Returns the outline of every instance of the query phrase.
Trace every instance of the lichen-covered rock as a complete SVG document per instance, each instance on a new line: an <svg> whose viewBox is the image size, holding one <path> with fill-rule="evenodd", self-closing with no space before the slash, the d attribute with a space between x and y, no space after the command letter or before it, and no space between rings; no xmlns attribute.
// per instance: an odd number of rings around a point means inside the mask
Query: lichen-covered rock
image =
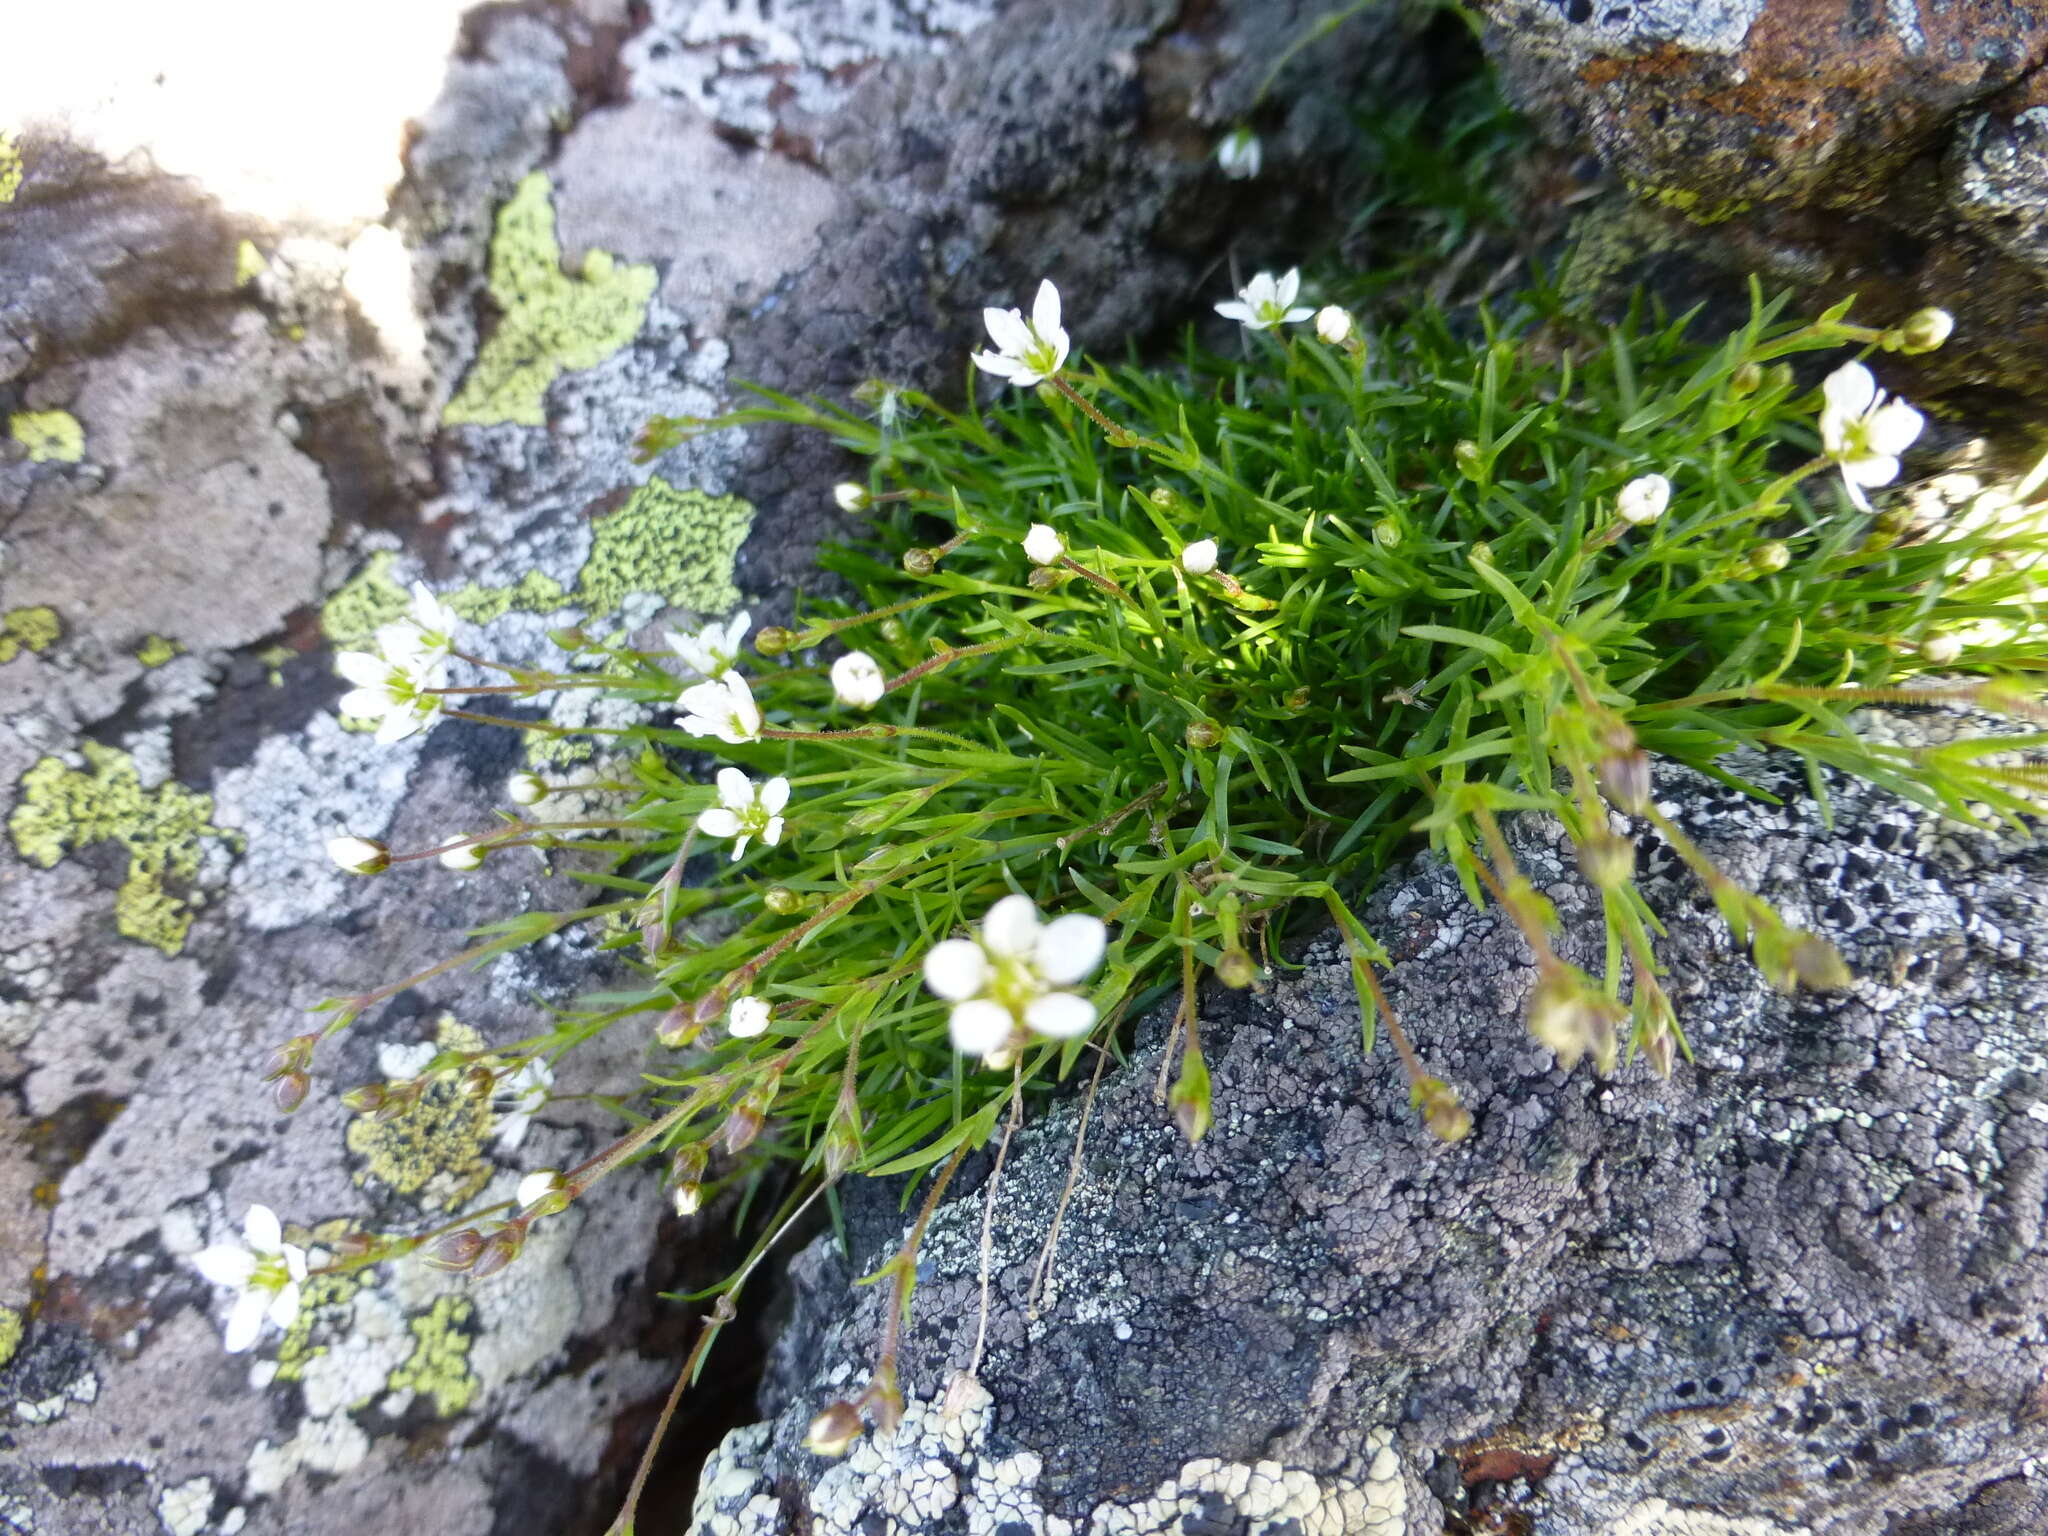
<svg viewBox="0 0 2048 1536"><path fill-rule="evenodd" d="M1511 93L1553 141L1591 150L1658 218L1633 236L1640 245L1675 244L1738 277L1757 272L1821 301L1857 293L1861 315L1887 325L1926 304L1949 308L1959 321L1954 342L1921 365L1942 385L1996 385L2035 401L2048 348L2048 267L2033 231L2048 214L2032 111L2040 102L2037 67L2048 55L2048 18L2038 8L1987 0L1861 8L1822 0L1670 0L1617 4L1586 0L1499 0L1488 6L1487 44Z"/></svg>
<svg viewBox="0 0 2048 1536"><path fill-rule="evenodd" d="M1392 69L1391 21L1362 18L1292 65L1261 119L1288 194L1222 181L1209 151L1319 5L1238 0L1188 11L1160 0L898 0L777 7L703 0L454 8L381 0L310 60L287 27L222 42L201 26L104 34L92 6L0 24L0 1198L0 1525L50 1536L580 1527L598 1519L638 1447L621 1414L659 1395L674 1364L655 1295L680 1262L720 1274L716 1237L659 1244L653 1180L617 1177L543 1229L509 1272L477 1285L410 1263L308 1284L299 1321L241 1358L220 1351L220 1296L189 1263L260 1201L316 1249L362 1229L423 1231L469 1201L502 1198L523 1169L578 1161L616 1129L581 1093L633 1081L645 1043L625 1037L590 1051L538 1115L440 1090L388 1121L351 1119L336 1094L402 1073L439 1045L506 1045L544 1030L550 1005L602 981L595 936L575 931L372 1012L320 1055L308 1104L280 1119L258 1074L319 999L381 984L448 957L471 925L566 895L517 855L457 877L429 863L368 882L341 873L320 846L341 831L418 849L489 820L511 771L531 764L577 789L550 804L602 804L605 762L457 720L387 748L336 715L332 651L364 642L424 579L463 617L465 648L527 665L557 659L548 631L571 623L645 633L658 618L785 602L836 519L830 446L719 434L638 463L634 444L650 415L708 415L734 402L738 377L833 390L873 373L919 388L957 388L977 311L1055 272L1086 340L1106 343L1178 313L1256 198L1274 220L1327 213L1353 83L1368 52ZM529 701L558 723L608 723L582 692ZM233 94L241 139L204 131ZM208 98L226 59L244 84Z"/></svg>
<svg viewBox="0 0 2048 1536"><path fill-rule="evenodd" d="M811 1415L866 1381L884 1295L846 1286L901 1240L892 1202L855 1224L851 1266L822 1238L796 1268L806 1293L766 1390L771 1422L732 1435L707 1469L695 1529L710 1536L799 1529L987 1532L1441 1532L1450 1514L1555 1536L2034 1531L2048 1514L2040 1361L2048 1271L2042 1195L2048 1136L2048 852L1949 827L1867 786L1830 778L1835 823L1826 825L1794 763L1764 759L1743 766L1784 805L1759 804L1683 770L1659 769L1658 800L1727 870L1839 944L1857 975L1848 992L1784 997L1769 991L1677 858L1646 839L1640 862L1694 1058L1662 1084L1637 1062L1610 1078L1561 1071L1518 1023L1535 968L1497 912L1475 912L1448 868L1423 860L1374 897L1368 922L1394 955L1389 997L1433 1069L1457 1085L1477 1120L1469 1140L1445 1149L1419 1125L1390 1051L1364 1056L1348 968L1323 940L1261 995L1204 994L1202 1027L1217 1091L1214 1131L1189 1148L1153 1099L1161 1034L1102 1082L1077 1153L1082 1103L1064 1101L1017 1138L992 1200L986 1352L977 1375L991 1402L949 1422L937 1400L975 1347L988 1161L941 1208L928 1231L903 1363L911 1416L838 1463L800 1448ZM1555 826L1525 820L1513 833L1525 871L1562 912L1574 956L1598 965L1600 910Z"/></svg>

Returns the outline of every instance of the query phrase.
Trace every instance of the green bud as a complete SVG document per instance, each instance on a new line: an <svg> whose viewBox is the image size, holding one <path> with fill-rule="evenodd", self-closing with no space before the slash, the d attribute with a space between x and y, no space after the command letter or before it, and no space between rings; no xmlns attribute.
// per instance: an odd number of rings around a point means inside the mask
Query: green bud
<svg viewBox="0 0 2048 1536"><path fill-rule="evenodd" d="M1493 552L1489 542L1479 541L1471 545L1468 554L1471 563L1489 565L1493 564Z"/></svg>
<svg viewBox="0 0 2048 1536"><path fill-rule="evenodd" d="M386 1089L380 1084L371 1083L359 1086L341 1095L341 1101L346 1108L357 1114L373 1114L384 1105L388 1097Z"/></svg>
<svg viewBox="0 0 2048 1536"><path fill-rule="evenodd" d="M1953 332L1955 323L1951 314L1941 308L1930 307L1914 312L1895 332L1887 333L1887 340L1897 337L1897 349L1907 356L1933 351L1941 347Z"/></svg>
<svg viewBox="0 0 2048 1536"><path fill-rule="evenodd" d="M1773 574L1787 568L1791 559L1791 553L1788 546L1782 541L1773 540L1757 547L1748 555L1748 565L1759 574Z"/></svg>
<svg viewBox="0 0 2048 1536"><path fill-rule="evenodd" d="M879 631L882 640L892 644L900 644L908 637L908 630L899 617L892 616L880 622Z"/></svg>
<svg viewBox="0 0 2048 1536"><path fill-rule="evenodd" d="M1259 970L1249 953L1241 947L1234 946L1222 952L1215 966L1215 975L1221 983L1233 989L1242 990L1253 985L1258 978Z"/></svg>
<svg viewBox="0 0 2048 1536"><path fill-rule="evenodd" d="M579 650L589 643L589 636L580 626L568 626L553 629L548 632L548 637L557 647L571 652Z"/></svg>
<svg viewBox="0 0 2048 1536"><path fill-rule="evenodd" d="M1478 445L1470 439L1463 439L1456 444L1453 451L1454 462L1459 472L1467 478L1477 481L1483 478L1486 472L1485 457Z"/></svg>
<svg viewBox="0 0 2048 1536"><path fill-rule="evenodd" d="M1411 1104L1422 1112L1427 1126L1438 1139L1452 1145L1465 1138L1471 1132L1473 1121L1470 1112L1461 1104L1455 1091L1440 1079L1425 1077L1415 1083L1411 1090Z"/></svg>
<svg viewBox="0 0 2048 1536"><path fill-rule="evenodd" d="M1198 1049L1190 1049L1183 1053L1181 1072L1169 1094L1169 1106L1177 1127L1190 1144L1199 1143L1213 1125L1210 1076L1203 1057Z"/></svg>
<svg viewBox="0 0 2048 1536"><path fill-rule="evenodd" d="M1595 829L1579 844L1578 851L1581 867L1589 881L1602 890L1616 890L1627 884L1633 873L1635 861L1635 848L1633 843L1604 829Z"/></svg>
<svg viewBox="0 0 2048 1536"><path fill-rule="evenodd" d="M1178 494L1170 487L1162 485L1153 488L1148 494L1148 499L1154 507L1164 510L1169 510L1175 507L1179 501Z"/></svg>
<svg viewBox="0 0 2048 1536"><path fill-rule="evenodd" d="M1220 744L1223 739L1223 732L1214 722L1198 719L1189 723L1184 730L1184 739L1187 746L1196 750L1209 750Z"/></svg>
<svg viewBox="0 0 2048 1536"><path fill-rule="evenodd" d="M832 1403L814 1418L807 1430L804 1443L806 1449L815 1455L826 1458L837 1458L844 1455L850 1447L864 1432L864 1426L857 1410L849 1403L842 1400Z"/></svg>
<svg viewBox="0 0 2048 1536"><path fill-rule="evenodd" d="M484 1279L501 1271L517 1258L523 1247L526 1236L526 1225L523 1219L507 1223L485 1241L470 1269L472 1279Z"/></svg>
<svg viewBox="0 0 2048 1536"><path fill-rule="evenodd" d="M761 630L755 638L755 649L759 655L770 658L782 655L789 649L795 638L794 634L788 628L781 626L768 626Z"/></svg>
<svg viewBox="0 0 2048 1536"><path fill-rule="evenodd" d="M1382 517L1373 524L1372 535L1376 543L1382 548L1391 549L1397 547L1402 541L1404 535L1400 525L1393 517Z"/></svg>
<svg viewBox="0 0 2048 1536"><path fill-rule="evenodd" d="M695 1018L693 1003L683 1002L664 1013L655 1031L658 1042L669 1049L682 1049L694 1041L706 1026Z"/></svg>
<svg viewBox="0 0 2048 1536"><path fill-rule="evenodd" d="M1053 590L1063 583L1068 574L1063 568L1052 566L1038 566L1033 569L1027 579L1027 583L1032 590L1044 592Z"/></svg>
<svg viewBox="0 0 2048 1536"><path fill-rule="evenodd" d="M1754 361L1744 361L1729 377L1729 392L1738 397L1744 397L1754 393L1764 382L1763 370Z"/></svg>
<svg viewBox="0 0 2048 1536"><path fill-rule="evenodd" d="M914 547L905 551L902 560L903 569L910 574L920 576L928 576L934 572L938 563L938 556L936 551L928 547Z"/></svg>
<svg viewBox="0 0 2048 1536"><path fill-rule="evenodd" d="M457 1272L469 1270L475 1265L485 1246L485 1240L480 1232L472 1228L466 1228L448 1234L439 1239L426 1250L425 1261L432 1267L446 1271Z"/></svg>
<svg viewBox="0 0 2048 1536"><path fill-rule="evenodd" d="M1598 765L1597 774L1601 788L1607 799L1618 809L1628 814L1640 814L1649 802L1651 791L1651 765L1648 755L1639 748L1605 758Z"/></svg>
<svg viewBox="0 0 2048 1536"><path fill-rule="evenodd" d="M804 904L802 897L787 886L778 885L767 888L762 897L764 907L770 912L779 916L790 916L801 910Z"/></svg>
<svg viewBox="0 0 2048 1536"><path fill-rule="evenodd" d="M302 1071L288 1073L276 1079L271 1086L271 1095L274 1106L281 1114L292 1114L302 1105L310 1090L310 1077Z"/></svg>

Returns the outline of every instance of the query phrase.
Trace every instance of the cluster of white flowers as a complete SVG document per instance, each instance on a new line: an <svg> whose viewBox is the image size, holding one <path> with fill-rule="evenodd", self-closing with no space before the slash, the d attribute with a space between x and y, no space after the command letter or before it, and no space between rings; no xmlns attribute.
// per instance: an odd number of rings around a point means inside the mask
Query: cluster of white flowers
<svg viewBox="0 0 2048 1536"><path fill-rule="evenodd" d="M289 1329L298 1315L302 1285L309 1271L304 1248L284 1242L279 1217L265 1205L253 1205L245 1215L242 1243L213 1244L193 1256L192 1263L210 1282L237 1292L224 1331L224 1346L229 1353L243 1353L255 1343L266 1318L281 1329Z"/></svg>
<svg viewBox="0 0 2048 1536"><path fill-rule="evenodd" d="M373 651L344 651L335 656L336 671L354 686L337 704L342 716L376 723L376 738L381 744L399 741L432 724L441 710L447 661L454 649L453 634L459 619L421 583L414 583L412 605L400 620L381 626L375 633Z"/></svg>
<svg viewBox="0 0 2048 1536"><path fill-rule="evenodd" d="M999 1065L1006 1064L1027 1032L1054 1038L1071 1038L1087 1032L1097 1019L1094 1004L1072 988L1093 973L1104 957L1108 931L1101 920L1089 914L1067 914L1042 924L1034 901L1020 894L998 900L986 913L975 937L943 940L926 955L924 980L931 991L953 1005L948 1022L955 1049Z"/></svg>

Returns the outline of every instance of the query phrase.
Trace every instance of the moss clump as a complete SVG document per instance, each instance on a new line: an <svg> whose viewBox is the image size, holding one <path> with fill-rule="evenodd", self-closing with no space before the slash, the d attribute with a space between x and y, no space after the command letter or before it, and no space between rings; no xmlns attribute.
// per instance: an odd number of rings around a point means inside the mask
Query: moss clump
<svg viewBox="0 0 2048 1536"><path fill-rule="evenodd" d="M63 410L14 413L9 420L10 435L21 445L32 462L77 462L84 456L84 430L76 417Z"/></svg>
<svg viewBox="0 0 2048 1536"><path fill-rule="evenodd" d="M416 1340L412 1354L392 1372L387 1385L393 1390L409 1390L431 1397L436 1415L447 1419L466 1410L482 1386L468 1363L475 1334L473 1302L460 1296L437 1297L429 1311L411 1318L408 1325Z"/></svg>
<svg viewBox="0 0 2048 1536"><path fill-rule="evenodd" d="M41 759L21 779L19 803L8 824L16 848L23 858L46 869L54 866L67 851L103 841L119 842L129 853L129 870L114 903L119 932L173 955L181 950L199 899L192 891L199 873L203 838L231 839L232 834L210 824L213 800L173 782L145 791L131 756L88 741L80 747L89 766L81 771L54 757Z"/></svg>
<svg viewBox="0 0 2048 1536"><path fill-rule="evenodd" d="M580 575L575 600L593 614L617 612L629 595L655 593L669 603L703 613L725 613L741 599L731 577L738 551L752 525L753 506L735 496L713 497L694 489L678 489L656 476L632 495L625 505L595 525L592 551Z"/></svg>
<svg viewBox="0 0 2048 1536"><path fill-rule="evenodd" d="M46 605L13 609L0 618L0 664L10 661L23 652L39 653L48 649L61 635L61 624L54 609Z"/></svg>
<svg viewBox="0 0 2048 1536"><path fill-rule="evenodd" d="M446 424L495 424L544 425L544 392L563 371L590 368L635 337L658 278L652 265L623 265L599 250L588 253L577 276L563 271L547 176L537 171L525 178L497 215L487 288L503 312L496 330L485 340L462 388L443 413Z"/></svg>

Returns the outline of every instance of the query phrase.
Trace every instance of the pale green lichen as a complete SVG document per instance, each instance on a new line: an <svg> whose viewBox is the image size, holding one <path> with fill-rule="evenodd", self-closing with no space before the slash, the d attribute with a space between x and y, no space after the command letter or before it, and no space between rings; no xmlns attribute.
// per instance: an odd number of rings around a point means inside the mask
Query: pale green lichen
<svg viewBox="0 0 2048 1536"><path fill-rule="evenodd" d="M6 204L13 200L23 180L25 167L23 159L11 134L0 130L0 204Z"/></svg>
<svg viewBox="0 0 2048 1536"><path fill-rule="evenodd" d="M631 594L656 593L668 603L703 613L724 613L741 599L731 579L737 554L751 527L754 508L735 496L712 497L696 489L678 489L654 476L615 512L595 523L591 553L579 576L575 600L592 614L615 614Z"/></svg>
<svg viewBox="0 0 2048 1536"><path fill-rule="evenodd" d="M322 607L321 620L323 634L336 649L366 646L379 626L395 621L407 610L408 592L391 573L396 556L388 550L371 554L363 568L336 590Z"/></svg>
<svg viewBox="0 0 2048 1536"><path fill-rule="evenodd" d="M13 1308L0 1307L0 1367L7 1365L16 1353L24 1332L24 1325L21 1313Z"/></svg>
<svg viewBox="0 0 2048 1536"><path fill-rule="evenodd" d="M183 647L168 637L152 634L145 637L135 652L136 659L143 667L154 669L166 664L182 652Z"/></svg>
<svg viewBox="0 0 2048 1536"><path fill-rule="evenodd" d="M343 1315L365 1283L363 1273L321 1270L310 1274L301 1286L300 1309L278 1345L276 1359L276 1380L301 1381L310 1362L328 1351L326 1343L314 1343L315 1326ZM328 1248L361 1229L345 1219L320 1223L307 1234L313 1243Z"/></svg>
<svg viewBox="0 0 2048 1536"><path fill-rule="evenodd" d="M415 1200L423 1210L455 1209L473 1198L487 1184L493 1168L485 1152L497 1119L488 1100L465 1094L455 1073L444 1073L427 1084L415 1105L388 1120L361 1116L350 1123L344 1135L348 1150L365 1160L354 1176L359 1186L374 1180L395 1193ZM479 1033L443 1014L434 1042L442 1051L480 1052L485 1044Z"/></svg>
<svg viewBox="0 0 2048 1536"><path fill-rule="evenodd" d="M444 1295L436 1299L428 1312L409 1318L408 1325L416 1340L412 1354L391 1373L387 1385L392 1390L409 1390L432 1398L435 1414L446 1419L465 1411L480 1390L481 1382L470 1367L469 1358L475 1335L473 1303L468 1298Z"/></svg>
<svg viewBox="0 0 2048 1536"><path fill-rule="evenodd" d="M40 760L23 775L9 828L17 851L29 862L51 869L68 851L105 841L117 842L129 853L129 871L115 899L116 925L121 934L174 955L181 950L200 898L195 890L206 837L233 843L233 834L211 824L213 800L172 781L145 791L131 756L90 741L80 744L88 768L76 770L55 756Z"/></svg>
<svg viewBox="0 0 2048 1536"><path fill-rule="evenodd" d="M61 637L61 625L55 610L47 606L34 606L10 610L0 620L0 665L10 661L23 652L42 653Z"/></svg>
<svg viewBox="0 0 2048 1536"><path fill-rule="evenodd" d="M652 265L619 264L605 252L589 251L577 276L563 271L547 175L536 171L523 180L511 199L497 212L487 287L502 312L495 331L485 340L462 388L443 413L446 424L545 424L544 392L563 371L591 368L636 336L658 279Z"/></svg>
<svg viewBox="0 0 2048 1536"><path fill-rule="evenodd" d="M32 462L77 462L83 458L85 437L82 425L71 413L61 410L15 412L9 419L10 435L21 445Z"/></svg>

